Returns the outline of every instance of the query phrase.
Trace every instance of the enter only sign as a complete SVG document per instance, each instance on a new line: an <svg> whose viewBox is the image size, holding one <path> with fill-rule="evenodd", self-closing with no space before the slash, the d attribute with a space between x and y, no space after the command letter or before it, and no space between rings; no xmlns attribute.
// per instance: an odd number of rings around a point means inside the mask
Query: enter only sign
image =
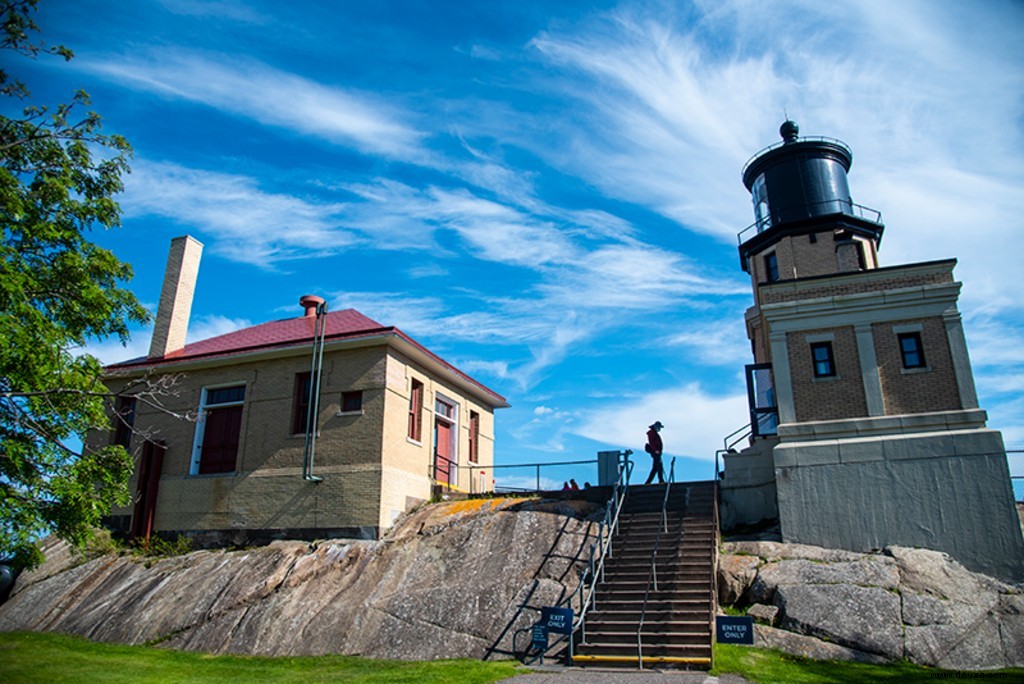
<svg viewBox="0 0 1024 684"><path fill-rule="evenodd" d="M753 618L745 616L716 616L716 639L718 643L727 643L749 645L753 645L754 641L753 628Z"/></svg>

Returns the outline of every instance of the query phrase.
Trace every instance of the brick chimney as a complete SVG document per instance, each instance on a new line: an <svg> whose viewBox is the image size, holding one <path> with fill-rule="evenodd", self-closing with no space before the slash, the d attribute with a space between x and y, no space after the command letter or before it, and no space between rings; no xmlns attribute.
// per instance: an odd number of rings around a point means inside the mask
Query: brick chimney
<svg viewBox="0 0 1024 684"><path fill-rule="evenodd" d="M165 357L184 348L191 309L203 245L191 236L186 235L172 239L167 262L162 290L157 312L155 325L148 357L153 358Z"/></svg>

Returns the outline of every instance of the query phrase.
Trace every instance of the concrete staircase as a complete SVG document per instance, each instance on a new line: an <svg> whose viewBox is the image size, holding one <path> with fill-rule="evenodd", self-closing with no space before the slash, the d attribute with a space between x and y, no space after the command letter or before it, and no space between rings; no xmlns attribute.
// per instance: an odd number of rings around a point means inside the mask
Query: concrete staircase
<svg viewBox="0 0 1024 684"><path fill-rule="evenodd" d="M648 591L652 554L662 518L661 511L665 493L665 485L631 486L622 511L618 534L612 539L612 553L606 562L604 582L597 586L595 605L587 615L583 631L577 633L574 661L576 665L589 665L641 667L659 666L710 668L712 656L712 622L715 611L714 573L717 549L714 482L675 483L671 486L667 509L667 531L663 528L658 542L656 591L652 580ZM639 649L637 635L644 615Z"/></svg>

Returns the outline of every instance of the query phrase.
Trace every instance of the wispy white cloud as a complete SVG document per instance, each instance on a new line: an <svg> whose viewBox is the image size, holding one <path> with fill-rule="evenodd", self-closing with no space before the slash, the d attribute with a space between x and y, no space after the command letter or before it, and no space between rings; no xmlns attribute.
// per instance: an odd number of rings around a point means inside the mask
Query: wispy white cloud
<svg viewBox="0 0 1024 684"><path fill-rule="evenodd" d="M352 234L338 228L338 216L344 205L315 203L293 196L264 191L255 178L188 168L176 164L140 161L133 166L121 204L127 217L154 215L168 218L187 227L200 230L214 237L211 249L233 260L264 266L280 260L303 256L331 254L354 241Z"/></svg>
<svg viewBox="0 0 1024 684"><path fill-rule="evenodd" d="M79 351L92 355L105 365L129 360L144 357L148 354L152 335L152 329L132 330L130 340L124 345L119 340L110 338L100 341L90 341Z"/></svg>
<svg viewBox="0 0 1024 684"><path fill-rule="evenodd" d="M425 135L408 123L409 114L375 95L325 85L248 58L170 48L163 48L125 57L87 60L80 65L93 72L122 82L134 88L201 103L232 114L351 147L361 151L409 161L425 161L428 155L422 143Z"/></svg>
<svg viewBox="0 0 1024 684"><path fill-rule="evenodd" d="M780 83L768 57L731 62L713 57L701 48L694 36L678 32L652 18L635 17L622 10L587 31L574 34L542 33L531 43L546 60L575 74L582 72L590 77L574 84L560 83L588 113L587 125L558 131L570 144L537 151L560 166L593 181L609 195L643 203L695 230L725 238L742 227L743 188L735 181L740 165L758 145L751 136Z"/></svg>
<svg viewBox="0 0 1024 684"><path fill-rule="evenodd" d="M455 366L471 374L483 374L493 378L506 379L510 377L510 371L508 363L504 361L488 360L476 360L470 359L466 360L454 359L452 361Z"/></svg>
<svg viewBox="0 0 1024 684"><path fill-rule="evenodd" d="M216 314L214 315L202 316L190 322L187 334L187 343L191 343L222 335L254 325L250 320L242 318L232 318Z"/></svg>
<svg viewBox="0 0 1024 684"><path fill-rule="evenodd" d="M573 303L580 308L607 308L621 311L627 309L655 311L673 305L684 305L683 298L704 295L745 295L750 291L735 280L716 279L701 274L701 268L678 254L662 250L649 245L632 244L628 245L607 245L590 251L560 272L558 279L540 287L551 299L563 305Z"/></svg>
<svg viewBox="0 0 1024 684"><path fill-rule="evenodd" d="M230 19L255 24L264 24L269 22L268 17L262 15L246 3L235 0L159 0L161 4L171 12L176 14Z"/></svg>
<svg viewBox="0 0 1024 684"><path fill-rule="evenodd" d="M704 460L713 460L715 451L721 448L723 436L738 428L747 414L745 395L725 396L714 396L707 394L698 383L691 383L681 388L656 391L634 400L614 402L585 414L572 432L615 448L629 447L642 455L647 427L657 419L666 425L663 434L666 455L686 456Z"/></svg>
<svg viewBox="0 0 1024 684"><path fill-rule="evenodd" d="M1024 449L1024 401L1024 397L1019 397L997 404L988 409L988 426L999 430L1003 433L1004 445L1009 449ZM1024 472L1018 474L1024 476Z"/></svg>
<svg viewBox="0 0 1024 684"><path fill-rule="evenodd" d="M683 330L666 338L663 344L688 348L699 362L703 364L738 367L751 362L752 355L742 322L742 312L732 319L724 318L713 323L682 323Z"/></svg>
<svg viewBox="0 0 1024 684"><path fill-rule="evenodd" d="M1018 366L1024 368L1024 345L1008 342L1024 339L1024 324L1019 320L1009 320L984 313L964 316L970 325L968 343L972 364L975 368L986 367L1003 372L1009 367Z"/></svg>

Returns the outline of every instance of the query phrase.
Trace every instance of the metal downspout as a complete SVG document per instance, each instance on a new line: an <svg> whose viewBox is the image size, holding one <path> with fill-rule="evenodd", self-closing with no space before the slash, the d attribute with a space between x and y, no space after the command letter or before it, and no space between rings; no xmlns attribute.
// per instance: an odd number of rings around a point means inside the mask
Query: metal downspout
<svg viewBox="0 0 1024 684"><path fill-rule="evenodd" d="M316 442L318 427L317 423L318 419L322 373L322 362L326 324L327 302L320 302L316 308L316 318L314 331L310 378L310 394L306 424L304 452L303 479L314 482L320 482L324 478L313 475Z"/></svg>

